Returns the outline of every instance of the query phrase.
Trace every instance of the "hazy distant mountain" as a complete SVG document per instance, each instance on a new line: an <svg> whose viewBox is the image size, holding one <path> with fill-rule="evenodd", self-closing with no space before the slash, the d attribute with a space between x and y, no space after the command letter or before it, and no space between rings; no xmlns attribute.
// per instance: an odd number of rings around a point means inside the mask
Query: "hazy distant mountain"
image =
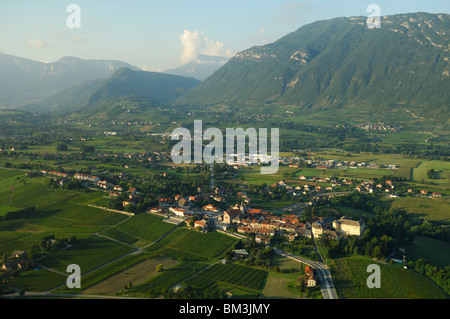
<svg viewBox="0 0 450 319"><path fill-rule="evenodd" d="M164 73L183 76L188 77L192 77L198 79L202 81L206 79L227 62L230 58L223 57L203 55L199 55L196 59L188 63L177 68L172 69L164 71Z"/></svg>
<svg viewBox="0 0 450 319"><path fill-rule="evenodd" d="M369 29L366 24L367 17L339 18L317 22L304 26L273 43L263 46L254 47L239 53L206 80L177 100L177 104L192 105L226 105L239 108L254 106L272 105L273 108L287 106L322 108L365 105L377 112L385 111L394 106L407 108L422 116L439 118L439 113L448 119L450 100L450 15L444 14L415 13L382 17L380 29Z"/></svg>
<svg viewBox="0 0 450 319"><path fill-rule="evenodd" d="M64 89L75 86L87 81L102 78L107 78L120 68L127 67L135 70L139 69L126 63L118 61L94 60L85 60L73 57L63 57L59 61L51 63L44 63L22 58L4 54L0 54L0 106L11 107L16 107L32 101L38 101L43 99Z"/></svg>
<svg viewBox="0 0 450 319"><path fill-rule="evenodd" d="M115 72L112 76L105 80L94 80L63 90L41 102L29 106L29 109L36 111L50 111L63 112L86 111L90 112L94 109L99 109L114 97L126 97L133 96L145 98L154 104L163 103L168 103L181 96L188 90L198 85L200 81L196 79L161 73L132 70L128 68L122 68Z"/></svg>
<svg viewBox="0 0 450 319"><path fill-rule="evenodd" d="M88 104L92 105L113 97L120 96L137 95L145 97L159 103L167 103L181 96L188 90L196 86L201 82L197 79L161 73L141 71L134 71L128 68L123 68L114 73L110 78L101 83L99 87L92 94L89 98Z"/></svg>

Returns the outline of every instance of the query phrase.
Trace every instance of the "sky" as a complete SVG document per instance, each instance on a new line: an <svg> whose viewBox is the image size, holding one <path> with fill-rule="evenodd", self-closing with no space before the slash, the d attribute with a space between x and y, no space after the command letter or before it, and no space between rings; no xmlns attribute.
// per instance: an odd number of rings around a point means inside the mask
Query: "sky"
<svg viewBox="0 0 450 319"><path fill-rule="evenodd" d="M302 26L313 22L337 17L368 16L367 7L371 4L377 4L381 10L381 15L387 15L416 12L443 13L450 14L450 0L409 1L399 0L339 0L292 1L272 0L127 0L2 0L0 6L0 53L8 54L44 62L54 62L65 56L73 56L85 59L103 59L124 61L144 70L161 72L179 66L196 58L198 54L204 54L230 57L239 52L254 46L271 43ZM70 4L78 5L80 15L75 17L76 11L66 11ZM79 28L69 28L67 21L79 23Z"/></svg>

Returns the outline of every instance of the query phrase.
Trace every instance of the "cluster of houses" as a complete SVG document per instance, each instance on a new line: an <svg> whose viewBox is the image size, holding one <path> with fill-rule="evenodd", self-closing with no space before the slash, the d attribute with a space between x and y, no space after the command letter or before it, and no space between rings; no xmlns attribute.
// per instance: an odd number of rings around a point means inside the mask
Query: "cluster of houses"
<svg viewBox="0 0 450 319"><path fill-rule="evenodd" d="M59 177L64 178L68 178L69 176L69 174L61 172L55 171L48 171L42 170L41 173L45 175Z"/></svg>
<svg viewBox="0 0 450 319"><path fill-rule="evenodd" d="M288 157L280 159L280 163L288 166L292 168L299 168L305 166L301 163L307 164L311 168L324 169L322 170L329 169L366 168L371 168L375 169L378 168L397 169L399 166L392 164L382 164L370 163L351 161L341 161L334 159L325 159L327 160L313 158L305 159L307 158L293 157ZM311 178L307 180L312 180Z"/></svg>
<svg viewBox="0 0 450 319"><path fill-rule="evenodd" d="M148 151L150 152L132 153L103 153L99 152L95 154L73 153L43 153L44 158L50 160L50 159L57 160L65 160L69 159L74 160L90 160L97 161L103 159L109 158L120 159L132 160L136 162L143 163L152 163L154 160L159 161L171 161L171 155L170 151ZM81 138L82 142L86 140L86 138Z"/></svg>
<svg viewBox="0 0 450 319"><path fill-rule="evenodd" d="M301 223L297 215L277 215L257 209L248 209L244 212L240 209L232 209L224 212L223 217L223 222L237 225L237 231L242 234L249 233L255 234L255 241L259 243L270 244L270 238L276 235L281 235L287 237L292 241L301 236L311 238L316 238L324 233L329 235L334 239L339 240L341 236L360 236L364 233L365 227L365 222L361 219L357 221L348 218L344 216L338 220L332 217L325 218L321 217L314 217L305 223Z"/></svg>
<svg viewBox="0 0 450 319"><path fill-rule="evenodd" d="M401 128L390 127L392 126L380 122L376 124L358 124L353 127L355 127L369 131L375 130L388 131L398 132Z"/></svg>
<svg viewBox="0 0 450 319"><path fill-rule="evenodd" d="M77 180L81 181L85 181L95 185L96 186L105 190L113 190L110 194L111 197L120 195L119 194L125 190L120 186L112 184L104 180L101 180L99 177L87 174L79 173L75 173L72 177L70 174L61 172L41 170L40 172L42 175L60 177L64 179L62 181L71 177ZM130 188L128 191L135 193L136 190L134 188Z"/></svg>
<svg viewBox="0 0 450 319"><path fill-rule="evenodd" d="M8 260L3 263L1 267L1 270L5 272L9 272L18 270L25 269L29 262L28 258L28 254L24 251L18 250L13 252Z"/></svg>
<svg viewBox="0 0 450 319"><path fill-rule="evenodd" d="M74 178L78 180L87 181L93 183L98 183L100 180L101 179L96 176L92 176L87 174L78 173L74 174Z"/></svg>
<svg viewBox="0 0 450 319"><path fill-rule="evenodd" d="M374 183L370 181L360 182L355 188L355 190L361 193L362 192L374 193L374 192L378 193L382 192L388 194L388 197L393 198L399 196L397 192L396 187L392 180L386 180L383 184L381 183L374 185ZM423 190L414 190L410 188L407 191L408 194L423 196L427 196L437 198L442 197L442 193L436 192L431 192L427 190L421 189Z"/></svg>
<svg viewBox="0 0 450 319"><path fill-rule="evenodd" d="M300 236L311 238L326 233L337 239L341 236L361 236L365 228L364 220L354 221L344 217L339 220L332 218L323 218L319 217L309 220L305 223L301 223L298 216L286 214L280 215L258 209L251 208L247 208L245 203L243 202L223 211L212 204L205 205L200 209L194 208L195 201L200 198L204 199L205 193L199 195L186 198L178 195L174 198L159 198L159 205L149 210L149 212L162 215L174 217L188 224L193 216L198 217L193 226L193 228L203 231L207 231L212 228L226 231L232 226L241 234L255 234L255 242L270 245L270 240L273 236L278 235L288 237L291 242ZM220 189L216 188L215 192L205 194L217 201L223 201L225 195L220 193Z"/></svg>
<svg viewBox="0 0 450 319"><path fill-rule="evenodd" d="M423 196L430 196L435 198L439 198L442 197L442 193L438 192L430 192L427 190L421 190L418 192L412 189L408 189L408 193L415 194L417 194Z"/></svg>
<svg viewBox="0 0 450 319"><path fill-rule="evenodd" d="M296 196L307 195L318 192L329 191L333 191L335 186L340 186L342 185L333 179L331 186L323 187L319 185L312 185L306 184L302 186L298 186L294 187L288 184L284 181L280 181L271 185L271 187L284 188L288 195ZM301 180L310 180L316 183L319 182L331 182L330 178L323 179L311 178L313 179L308 179L304 176L300 176Z"/></svg>

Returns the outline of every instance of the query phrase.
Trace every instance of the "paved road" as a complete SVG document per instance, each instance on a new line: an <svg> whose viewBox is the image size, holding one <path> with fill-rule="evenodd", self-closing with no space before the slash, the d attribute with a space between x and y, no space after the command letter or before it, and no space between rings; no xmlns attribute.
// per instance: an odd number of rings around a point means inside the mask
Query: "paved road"
<svg viewBox="0 0 450 319"><path fill-rule="evenodd" d="M280 255L305 264L309 265L315 269L317 274L319 277L321 284L321 289L324 299L338 299L338 297L333 283L331 274L327 267L320 263L315 262L289 253L272 247L274 252ZM247 239L246 237L240 234L231 233L227 231L218 231L220 232L234 237L243 239Z"/></svg>
<svg viewBox="0 0 450 319"><path fill-rule="evenodd" d="M319 277L321 284L321 289L324 299L338 299L338 297L333 284L331 274L329 270L323 265L298 256L296 256L287 252L274 248L273 251L278 254L285 257L289 258L298 262L304 263L313 267L316 271L316 273Z"/></svg>

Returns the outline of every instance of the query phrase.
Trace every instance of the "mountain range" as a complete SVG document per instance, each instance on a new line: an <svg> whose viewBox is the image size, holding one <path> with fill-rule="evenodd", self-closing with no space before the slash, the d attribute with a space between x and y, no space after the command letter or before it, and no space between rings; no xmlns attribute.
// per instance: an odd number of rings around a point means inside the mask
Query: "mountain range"
<svg viewBox="0 0 450 319"><path fill-rule="evenodd" d="M448 119L450 83L450 16L446 14L415 13L381 17L381 28L369 29L366 23L367 17L338 18L324 21L320 21L304 26L273 43L262 46L253 47L237 54L227 63L210 77L176 101L177 104L188 105L211 106L218 105L240 109L265 105L274 108L285 106L315 108L319 110L332 107L353 106L367 106L378 112L383 112L392 107L405 107L423 116L437 118L444 115Z"/></svg>
<svg viewBox="0 0 450 319"><path fill-rule="evenodd" d="M27 108L36 111L50 111L59 113L62 112L66 113L87 111L86 112L92 113L94 109L101 111L102 106L107 104L112 98L124 96L134 96L148 100L149 104L153 105L158 104L168 104L185 93L200 83L197 79L155 72L141 71L133 70L129 68L122 68L114 72L108 79L99 79L88 81L76 86L65 89L37 103L27 105Z"/></svg>
<svg viewBox="0 0 450 319"><path fill-rule="evenodd" d="M209 108L218 106L222 109L245 110L256 112L266 109L273 111L296 110L320 113L324 110L366 108L373 114L387 114L394 109L403 109L415 116L446 122L449 118L450 90L450 16L445 14L413 13L381 17L381 28L369 29L366 23L367 17L334 18L306 25L274 42L263 46L256 46L238 53L226 62L226 58L201 56L187 65L165 72L179 75L142 71L126 63L115 61L88 60L66 57L55 63L43 63L0 54L0 106L13 106L31 110L72 112L101 110L102 105L115 105L127 100L110 100L122 96L138 96L139 105L145 105L141 98L147 99L150 105L197 106ZM189 74L198 78L185 77Z"/></svg>
<svg viewBox="0 0 450 319"><path fill-rule="evenodd" d="M9 55L4 54L0 54L0 106L7 107L15 107L23 105L30 102L42 100L60 91L80 84L84 82L102 78L109 78L113 73L121 68L129 68L133 70L139 70L139 69L127 63L118 61L98 60L85 60L73 57L63 57L59 61L51 63L45 63Z"/></svg>

